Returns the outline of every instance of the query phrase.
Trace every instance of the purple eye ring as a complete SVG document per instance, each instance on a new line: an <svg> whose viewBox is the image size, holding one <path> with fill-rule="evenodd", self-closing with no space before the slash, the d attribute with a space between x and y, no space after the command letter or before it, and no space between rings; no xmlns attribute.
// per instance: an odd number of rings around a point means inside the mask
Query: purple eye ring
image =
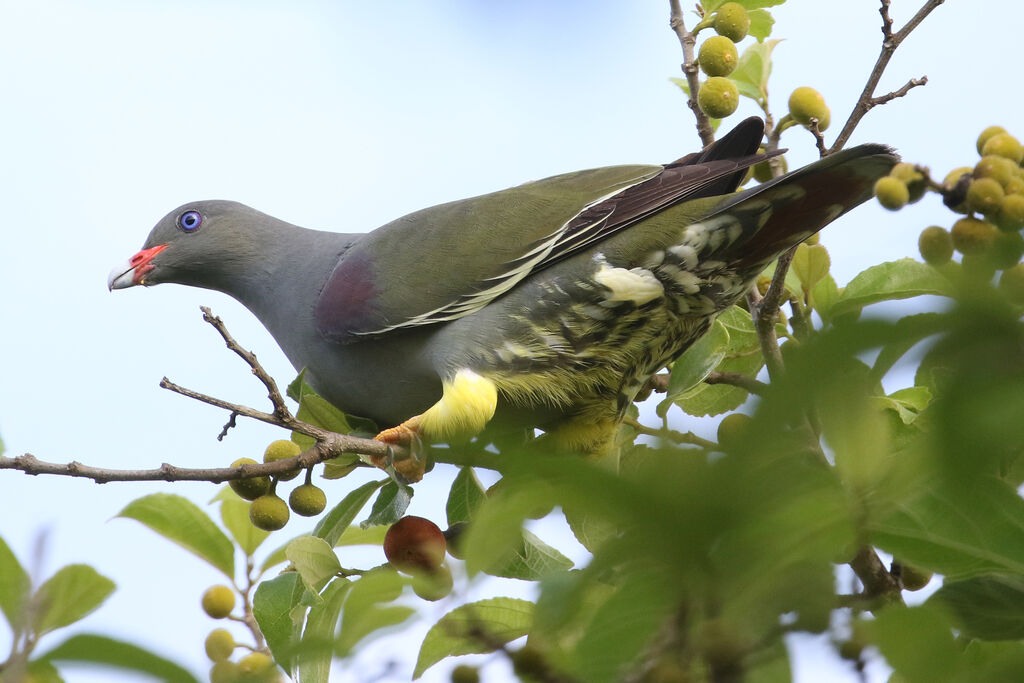
<svg viewBox="0 0 1024 683"><path fill-rule="evenodd" d="M188 210L179 215L177 222L179 228L186 232L193 232L199 228L202 223L202 216L198 211L192 210Z"/></svg>

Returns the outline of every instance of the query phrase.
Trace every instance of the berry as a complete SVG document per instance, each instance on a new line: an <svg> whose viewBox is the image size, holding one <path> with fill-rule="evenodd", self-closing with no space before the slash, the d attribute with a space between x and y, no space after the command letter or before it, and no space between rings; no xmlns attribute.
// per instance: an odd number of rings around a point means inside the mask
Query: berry
<svg viewBox="0 0 1024 683"><path fill-rule="evenodd" d="M771 179L773 176L770 160L766 160L753 166L753 176L757 181L762 183ZM784 156L776 157L779 161L775 163L781 164L782 174L788 173L788 165Z"/></svg>
<svg viewBox="0 0 1024 683"><path fill-rule="evenodd" d="M831 118L831 113L830 109L826 106L824 114L820 117L816 117L818 120L818 129L820 133L826 131L830 124Z"/></svg>
<svg viewBox="0 0 1024 683"><path fill-rule="evenodd" d="M930 571L920 569L911 565L904 563L899 563L900 567L900 578L904 589L910 591L917 591L923 589L931 580L934 574Z"/></svg>
<svg viewBox="0 0 1024 683"><path fill-rule="evenodd" d="M256 499L250 506L249 514L250 520L257 528L268 531L273 531L283 528L286 524L290 515L288 507L284 500L274 494L267 494Z"/></svg>
<svg viewBox="0 0 1024 683"><path fill-rule="evenodd" d="M987 140L983 146L982 151L983 157L992 154L999 156L1005 157L1018 164L1024 159L1024 148L1016 138L1007 133L998 133Z"/></svg>
<svg viewBox="0 0 1024 683"><path fill-rule="evenodd" d="M821 126L824 119L829 118L829 110L822 96L817 90L804 86L794 90L789 99L788 105L790 116L799 123L803 125L809 125L811 117L819 120L819 130L824 130Z"/></svg>
<svg viewBox="0 0 1024 683"><path fill-rule="evenodd" d="M738 99L739 95L737 87L733 82L726 78L717 76L708 78L699 89L697 99L700 109L708 116L712 118L723 118L732 114L738 106Z"/></svg>
<svg viewBox="0 0 1024 683"><path fill-rule="evenodd" d="M241 672L247 674L259 674L270 670L274 665L273 659L263 652L255 651L245 656L238 662L238 666Z"/></svg>
<svg viewBox="0 0 1024 683"><path fill-rule="evenodd" d="M999 288L1010 301L1019 305L1024 305L1024 264L1019 263L1011 268L1006 269L1002 274L999 281Z"/></svg>
<svg viewBox="0 0 1024 683"><path fill-rule="evenodd" d="M548 673L548 664L546 658L539 648L529 642L519 649L508 654L513 666L513 671L519 676L528 680L534 680L534 678Z"/></svg>
<svg viewBox="0 0 1024 683"><path fill-rule="evenodd" d="M910 196L907 185L897 178L890 176L885 176L877 180L874 186L874 193L881 205L885 208L891 210L898 210L907 204Z"/></svg>
<svg viewBox="0 0 1024 683"><path fill-rule="evenodd" d="M302 450L299 445L289 440L277 440L270 443L265 451L263 459L264 463L268 463L291 458L299 454ZM299 468L275 475L277 479L287 481L295 478L301 472Z"/></svg>
<svg viewBox="0 0 1024 683"><path fill-rule="evenodd" d="M1002 126L990 126L984 129L977 139L976 147L979 154L981 154L985 144L990 138L998 134L1005 133L1007 132Z"/></svg>
<svg viewBox="0 0 1024 683"><path fill-rule="evenodd" d="M210 683L235 683L242 676L238 666L235 662L225 660L216 662L211 669L209 673L209 677Z"/></svg>
<svg viewBox="0 0 1024 683"><path fill-rule="evenodd" d="M327 500L324 491L318 487L312 484L303 484L292 491L289 497L289 505L296 514L309 517L318 515L325 509Z"/></svg>
<svg viewBox="0 0 1024 683"><path fill-rule="evenodd" d="M1000 208L1004 195L1004 191L998 181L992 178L977 178L971 182L967 192L967 206L973 211L987 215L995 213Z"/></svg>
<svg viewBox="0 0 1024 683"><path fill-rule="evenodd" d="M247 500L254 500L270 491L271 483L270 478L265 476L242 479L236 479L229 481L229 485L235 492L239 496ZM255 460L248 458L239 458L232 463L230 467L236 467L246 464L257 464Z"/></svg>
<svg viewBox="0 0 1024 683"><path fill-rule="evenodd" d="M456 522L443 532L446 542L446 547L448 554L457 559L463 559L462 546L461 548L463 534L468 528L468 522Z"/></svg>
<svg viewBox="0 0 1024 683"><path fill-rule="evenodd" d="M727 37L719 35L708 38L701 46L698 56L699 67L707 76L727 76L735 69L738 59L738 53L734 42Z"/></svg>
<svg viewBox="0 0 1024 683"><path fill-rule="evenodd" d="M726 451L731 451L735 449L743 443L749 433L752 421L749 416L741 413L732 413L721 420L717 429L717 437L719 445Z"/></svg>
<svg viewBox="0 0 1024 683"><path fill-rule="evenodd" d="M1020 194L1008 194L1002 199L996 219L997 226L1002 230L1007 231L1017 231L1024 227L1024 195Z"/></svg>
<svg viewBox="0 0 1024 683"><path fill-rule="evenodd" d="M450 570L443 564L436 569L427 573L417 573L412 580L412 587L415 594L425 600L433 602L442 599L450 594L453 586L453 579Z"/></svg>
<svg viewBox="0 0 1024 683"><path fill-rule="evenodd" d="M919 238L919 251L924 261L934 266L942 265L950 261L954 250L951 236L949 232L940 226L929 226L922 231Z"/></svg>
<svg viewBox="0 0 1024 683"><path fill-rule="evenodd" d="M437 525L425 518L414 516L406 516L394 523L386 532L383 548L388 561L397 569L409 573L424 572L432 572L440 567L444 558L446 543L444 535Z"/></svg>
<svg viewBox="0 0 1024 683"><path fill-rule="evenodd" d="M720 35L728 38L736 42L743 40L748 33L750 25L750 18L745 8L737 2L727 2L719 7L713 21L713 28Z"/></svg>
<svg viewBox="0 0 1024 683"><path fill-rule="evenodd" d="M233 635L227 629L219 628L210 632L207 637L204 645L207 656L213 661L216 662L227 660L231 655L236 645Z"/></svg>
<svg viewBox="0 0 1024 683"><path fill-rule="evenodd" d="M1013 162L1006 158L994 155L989 155L984 157L975 165L973 173L973 178L991 178L997 181L1004 189L1009 184L1014 177L1018 167Z"/></svg>
<svg viewBox="0 0 1024 683"><path fill-rule="evenodd" d="M457 665L451 672L450 679L451 683L480 683L480 677L479 670L475 667L464 665Z"/></svg>
<svg viewBox="0 0 1024 683"><path fill-rule="evenodd" d="M953 247L962 254L982 254L990 248L995 240L996 230L990 223L974 218L967 217L960 219L954 223L951 232Z"/></svg>
<svg viewBox="0 0 1024 683"><path fill-rule="evenodd" d="M1024 238L1017 232L999 232L996 236L988 256L993 266L1001 271L1012 267L1018 263L1024 255Z"/></svg>
<svg viewBox="0 0 1024 683"><path fill-rule="evenodd" d="M926 190L927 184L924 175L912 164L903 162L896 165L890 173L890 176L897 178L907 185L909 196L909 202L914 203L923 197Z"/></svg>
<svg viewBox="0 0 1024 683"><path fill-rule="evenodd" d="M225 585L214 585L206 590L202 595L201 602L203 610L211 617L215 619L219 619L227 617L235 607L236 597L234 590Z"/></svg>

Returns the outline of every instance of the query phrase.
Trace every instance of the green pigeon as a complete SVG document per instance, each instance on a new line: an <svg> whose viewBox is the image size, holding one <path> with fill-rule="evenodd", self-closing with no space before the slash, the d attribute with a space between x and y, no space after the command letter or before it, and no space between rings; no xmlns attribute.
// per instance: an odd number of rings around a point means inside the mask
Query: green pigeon
<svg viewBox="0 0 1024 683"><path fill-rule="evenodd" d="M766 158L756 154L765 129L762 120L752 117L703 150L666 165L613 166L565 174L417 211L367 233L346 234L300 228L233 201L213 200L190 202L167 214L151 231L141 251L109 274L110 289L171 282L225 292L246 306L265 326L313 389L344 412L369 418L385 429L375 438L389 443L446 442L476 435L490 424L540 428L555 447L596 454L610 447L616 427L648 379L674 360L707 331L717 315L738 301L761 272L781 254L870 197L875 181L889 172L898 159L887 146L868 144L844 150L769 182L736 193L749 167Z"/></svg>

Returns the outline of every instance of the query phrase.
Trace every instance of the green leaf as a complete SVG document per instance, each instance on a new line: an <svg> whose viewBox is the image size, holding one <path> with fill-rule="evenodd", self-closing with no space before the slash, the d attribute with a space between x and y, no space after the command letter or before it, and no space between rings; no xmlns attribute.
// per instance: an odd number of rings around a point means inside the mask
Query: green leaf
<svg viewBox="0 0 1024 683"><path fill-rule="evenodd" d="M830 263L830 258L826 248L820 244L816 245L800 244L797 249L791 263L791 267L798 278L806 294L829 273Z"/></svg>
<svg viewBox="0 0 1024 683"><path fill-rule="evenodd" d="M170 683L198 683L197 679L187 670L173 662L136 645L104 636L88 634L79 634L71 637L42 656L44 660L71 663L80 663L101 664L151 676L156 679Z"/></svg>
<svg viewBox="0 0 1024 683"><path fill-rule="evenodd" d="M66 683L53 663L43 658L39 658L28 662L26 670L32 683Z"/></svg>
<svg viewBox="0 0 1024 683"><path fill-rule="evenodd" d="M769 42L765 40L771 33L774 23L774 19L768 11L761 9L755 9L748 12L750 20L749 35L760 41Z"/></svg>
<svg viewBox="0 0 1024 683"><path fill-rule="evenodd" d="M249 515L250 503L237 496L229 487L224 487L223 491L230 491L230 496L225 494L221 502L220 513L223 524L228 529L235 541L247 556L251 556L268 536L270 532L259 529L252 524Z"/></svg>
<svg viewBox="0 0 1024 683"><path fill-rule="evenodd" d="M707 333L682 354L673 364L667 394L667 402L672 400L701 383L719 364L725 356L730 340L730 335L725 325L716 320Z"/></svg>
<svg viewBox="0 0 1024 683"><path fill-rule="evenodd" d="M0 608L5 616L13 631L18 631L23 617L23 607L31 589L31 582L28 575L22 567L17 558L2 538L0 538Z"/></svg>
<svg viewBox="0 0 1024 683"><path fill-rule="evenodd" d="M936 681L960 681L961 661L958 656L958 647L954 641L948 622L940 611L931 606L924 606L904 609L885 609L879 611L875 620L866 623L866 627L887 661L908 683L932 683Z"/></svg>
<svg viewBox="0 0 1024 683"><path fill-rule="evenodd" d="M318 593L341 569L340 563L331 545L321 538L310 536L301 536L291 541L286 547L285 555L299 573L309 590L314 593Z"/></svg>
<svg viewBox="0 0 1024 683"><path fill-rule="evenodd" d="M950 282L932 267L909 258L883 263L866 269L853 278L844 290L830 312L831 318L855 311L867 305L888 300L898 300L928 294L946 296L951 296L953 292Z"/></svg>
<svg viewBox="0 0 1024 683"><path fill-rule="evenodd" d="M809 300L811 307L817 310L823 321L827 323L831 322L832 318L831 310L840 297L840 293L836 283L830 274L822 278L812 289L810 293Z"/></svg>
<svg viewBox="0 0 1024 683"><path fill-rule="evenodd" d="M421 646L413 675L414 679L419 678L427 669L448 656L492 652L498 644L506 644L528 634L533 619L534 603L524 600L509 598L493 598L463 605L445 615L428 631ZM472 634L482 629L488 636L488 644Z"/></svg>
<svg viewBox="0 0 1024 683"><path fill-rule="evenodd" d="M368 528L373 526L388 525L395 523L404 515L411 501L413 494L412 488L407 485L400 485L393 480L381 488L371 510L369 517L359 524L363 528Z"/></svg>
<svg viewBox="0 0 1024 683"><path fill-rule="evenodd" d="M35 633L42 634L75 623L99 607L115 589L115 584L88 565L80 564L72 564L62 568L41 586L35 596L36 611L33 616Z"/></svg>
<svg viewBox="0 0 1024 683"><path fill-rule="evenodd" d="M885 408L894 410L904 424L912 424L931 401L931 392L925 387L909 387L895 392L885 397L875 397Z"/></svg>
<svg viewBox="0 0 1024 683"><path fill-rule="evenodd" d="M310 391L307 393L303 392L299 408L296 414L297 419L322 428L341 434L348 434L351 428L345 414L317 394ZM312 446L315 442L314 438L294 431L291 438L305 450Z"/></svg>
<svg viewBox="0 0 1024 683"><path fill-rule="evenodd" d="M690 93L688 82L682 78L672 77L668 79L676 85L689 97Z"/></svg>
<svg viewBox="0 0 1024 683"><path fill-rule="evenodd" d="M786 0L733 0L749 11L761 8L770 7L782 4ZM704 11L705 15L715 11L723 4L730 0L701 0L700 3Z"/></svg>
<svg viewBox="0 0 1024 683"><path fill-rule="evenodd" d="M351 492L339 503L320 519L313 532L315 536L322 538L333 547L361 510L366 504L375 491L390 480L380 480L366 483Z"/></svg>
<svg viewBox="0 0 1024 683"><path fill-rule="evenodd" d="M234 580L234 548L231 541L200 508L184 497L172 494L156 493L135 500L128 504L117 516L136 520L214 566L228 577Z"/></svg>
<svg viewBox="0 0 1024 683"><path fill-rule="evenodd" d="M879 382L889 371L901 357L922 340L948 329L948 314L930 312L905 316L896 321L896 328L902 332L895 340L885 345L881 350L872 368L872 377Z"/></svg>
<svg viewBox="0 0 1024 683"><path fill-rule="evenodd" d="M485 490L476 475L472 467L462 467L452 485L449 494L446 504L447 525L451 526L460 522L468 522L474 515L476 511L486 498Z"/></svg>
<svg viewBox="0 0 1024 683"><path fill-rule="evenodd" d="M385 526L375 526L364 529L356 524L346 529L335 544L335 547L345 546L366 545L382 545L387 529Z"/></svg>
<svg viewBox="0 0 1024 683"><path fill-rule="evenodd" d="M885 519L873 525L872 543L902 560L921 568L944 574L948 580L955 581L982 574L1001 573L1024 574L1024 501L1011 486L995 478L981 477L974 481L957 483L947 488L930 488L916 499L904 504Z"/></svg>
<svg viewBox="0 0 1024 683"><path fill-rule="evenodd" d="M740 56L736 67L729 77L736 85L741 94L761 103L766 102L768 92L767 87L772 68L771 53L780 40L770 40L749 45Z"/></svg>
<svg viewBox="0 0 1024 683"><path fill-rule="evenodd" d="M573 567L573 562L551 546L542 541L530 531L523 529L521 545L510 557L506 557L498 569L488 570L491 575L524 580L538 580L553 573L567 570Z"/></svg>
<svg viewBox="0 0 1024 683"><path fill-rule="evenodd" d="M303 585L298 572L287 572L275 578L263 581L257 586L253 600L253 614L275 659L287 672L292 670L292 660L305 612L304 608L293 610L297 603L296 595L301 595Z"/></svg>
<svg viewBox="0 0 1024 683"><path fill-rule="evenodd" d="M342 657L347 656L359 642L365 638L390 626L397 625L415 614L415 610L409 607L393 605L381 605L381 603L392 602L400 596L405 582L397 573L389 569L380 569L364 574L359 580L353 583L344 605L340 635L336 642L336 655Z"/></svg>
<svg viewBox="0 0 1024 683"><path fill-rule="evenodd" d="M303 683L328 683L335 636L343 604L352 584L349 580L339 577L329 584L321 594L321 601L310 609L303 634L299 657L299 680Z"/></svg>
<svg viewBox="0 0 1024 683"><path fill-rule="evenodd" d="M1024 577L1017 575L980 575L961 581L947 582L928 600L928 604L935 602L949 609L955 616L958 625L967 636L984 640L1024 640Z"/></svg>

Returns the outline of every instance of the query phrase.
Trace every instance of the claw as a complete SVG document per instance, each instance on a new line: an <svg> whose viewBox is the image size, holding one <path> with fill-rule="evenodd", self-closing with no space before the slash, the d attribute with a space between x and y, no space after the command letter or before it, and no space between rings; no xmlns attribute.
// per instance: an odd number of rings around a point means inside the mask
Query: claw
<svg viewBox="0 0 1024 683"><path fill-rule="evenodd" d="M423 448L419 433L419 425L421 416L417 415L395 427L384 430L373 438L388 445L388 453L383 456L371 456L371 460L375 466L386 471L393 471L411 483L421 481L427 464L422 456ZM394 451L392 446L405 446L410 452L410 456L399 460L394 459Z"/></svg>

